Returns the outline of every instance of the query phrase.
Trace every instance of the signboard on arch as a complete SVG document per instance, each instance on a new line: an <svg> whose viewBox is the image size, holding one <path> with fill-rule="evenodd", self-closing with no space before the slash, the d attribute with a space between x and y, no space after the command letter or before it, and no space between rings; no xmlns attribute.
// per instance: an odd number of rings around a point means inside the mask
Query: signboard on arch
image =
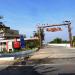
<svg viewBox="0 0 75 75"><path fill-rule="evenodd" d="M55 28L56 27L52 28L47 28L46 31L50 32L54 32L61 31L63 30L59 27Z"/></svg>

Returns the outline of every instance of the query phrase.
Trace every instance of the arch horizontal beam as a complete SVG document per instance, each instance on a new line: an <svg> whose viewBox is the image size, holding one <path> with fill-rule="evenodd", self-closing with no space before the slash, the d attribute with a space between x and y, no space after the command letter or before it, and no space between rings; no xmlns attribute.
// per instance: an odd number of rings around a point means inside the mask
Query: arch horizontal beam
<svg viewBox="0 0 75 75"><path fill-rule="evenodd" d="M57 24L47 25L43 26L45 25L43 23L42 26L38 26L38 28L43 28L56 26L66 26L72 23L67 23L69 24Z"/></svg>

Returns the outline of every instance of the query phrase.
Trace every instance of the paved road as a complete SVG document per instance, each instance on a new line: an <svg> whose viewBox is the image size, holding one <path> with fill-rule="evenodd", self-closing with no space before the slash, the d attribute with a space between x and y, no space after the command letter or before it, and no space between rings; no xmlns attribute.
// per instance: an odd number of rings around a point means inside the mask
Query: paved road
<svg viewBox="0 0 75 75"><path fill-rule="evenodd" d="M20 58L21 60L22 57L26 57L30 55L36 51L38 49L36 48L37 49L25 51L13 53L8 54L4 53L6 54L0 54L0 59L1 57L0 62L0 71L8 67L13 65L15 60L13 59L12 61L11 59L9 60L1 59L3 58L7 58L14 57L16 60L16 58Z"/></svg>
<svg viewBox="0 0 75 75"><path fill-rule="evenodd" d="M14 61L0 61L0 71L12 65L13 63L14 65Z"/></svg>
<svg viewBox="0 0 75 75"><path fill-rule="evenodd" d="M48 59L46 58L51 59L58 59L56 58L60 59L73 58L75 58L75 49L73 48L72 48L58 47L48 46L44 48L39 50L38 52L34 53L34 55L30 57L31 60L35 60L38 59L36 60L41 59L46 59L44 58Z"/></svg>
<svg viewBox="0 0 75 75"><path fill-rule="evenodd" d="M30 57L24 65L24 63L20 64L22 66L15 66L17 65L11 66L9 67L1 71L0 70L0 75L7 75L5 74L14 75L75 75L75 49L71 49L62 47L52 47L48 46L42 49L39 49L41 50L33 54L34 55Z"/></svg>

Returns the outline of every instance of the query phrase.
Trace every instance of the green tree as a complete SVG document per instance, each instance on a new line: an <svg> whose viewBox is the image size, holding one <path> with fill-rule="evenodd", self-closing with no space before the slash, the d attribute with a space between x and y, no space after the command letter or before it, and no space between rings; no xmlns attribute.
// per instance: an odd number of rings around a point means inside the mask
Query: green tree
<svg viewBox="0 0 75 75"><path fill-rule="evenodd" d="M41 27L40 32L40 33L42 41L44 40L44 31Z"/></svg>
<svg viewBox="0 0 75 75"><path fill-rule="evenodd" d="M60 38L55 38L54 40L49 43L62 43L62 39Z"/></svg>
<svg viewBox="0 0 75 75"><path fill-rule="evenodd" d="M26 38L26 34L23 34L24 38Z"/></svg>
<svg viewBox="0 0 75 75"><path fill-rule="evenodd" d="M69 43L69 41L65 40L63 40L62 43Z"/></svg>
<svg viewBox="0 0 75 75"><path fill-rule="evenodd" d="M75 36L73 36L73 41L72 39L73 47L75 47Z"/></svg>
<svg viewBox="0 0 75 75"><path fill-rule="evenodd" d="M43 28L38 28L38 30L36 32L35 30L33 36L36 37L40 38L39 39L39 43L41 47L43 44L44 36L44 32Z"/></svg>
<svg viewBox="0 0 75 75"><path fill-rule="evenodd" d="M34 31L33 36L35 37L39 37L39 36L38 32Z"/></svg>
<svg viewBox="0 0 75 75"><path fill-rule="evenodd" d="M40 27L38 31L34 31L33 37L34 36L35 37L39 37L40 35L42 42L44 39L44 30L41 28Z"/></svg>
<svg viewBox="0 0 75 75"><path fill-rule="evenodd" d="M75 36L73 36L73 42L75 42Z"/></svg>
<svg viewBox="0 0 75 75"><path fill-rule="evenodd" d="M62 40L61 38L56 38L49 43L68 43L70 42L66 40Z"/></svg>

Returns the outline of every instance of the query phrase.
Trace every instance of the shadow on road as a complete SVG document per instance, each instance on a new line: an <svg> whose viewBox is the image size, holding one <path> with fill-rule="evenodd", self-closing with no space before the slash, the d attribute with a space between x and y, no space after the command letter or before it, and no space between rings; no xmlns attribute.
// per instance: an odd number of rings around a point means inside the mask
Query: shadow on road
<svg viewBox="0 0 75 75"><path fill-rule="evenodd" d="M61 63L63 61L68 61L75 60L75 58L65 59L55 59L47 58L43 58L43 59L29 60L27 59L26 61L26 59L22 61L14 63L13 65L6 68L0 71L0 75L75 75L75 71L74 73L75 69L75 66L73 65L67 65L67 63L64 67L64 65L53 65L55 66L51 65L52 64L56 62L56 63L60 62ZM74 69L73 70L71 73L69 71L70 70L71 70L70 68ZM68 72L69 72L69 73L64 73L66 72L66 69L67 71ZM46 64L50 64L50 65L46 65ZM68 69L69 69L68 71L67 68Z"/></svg>
<svg viewBox="0 0 75 75"><path fill-rule="evenodd" d="M11 66L9 67L8 67L5 69L1 71L0 70L0 75L42 75L40 74L34 70L33 66Z"/></svg>

